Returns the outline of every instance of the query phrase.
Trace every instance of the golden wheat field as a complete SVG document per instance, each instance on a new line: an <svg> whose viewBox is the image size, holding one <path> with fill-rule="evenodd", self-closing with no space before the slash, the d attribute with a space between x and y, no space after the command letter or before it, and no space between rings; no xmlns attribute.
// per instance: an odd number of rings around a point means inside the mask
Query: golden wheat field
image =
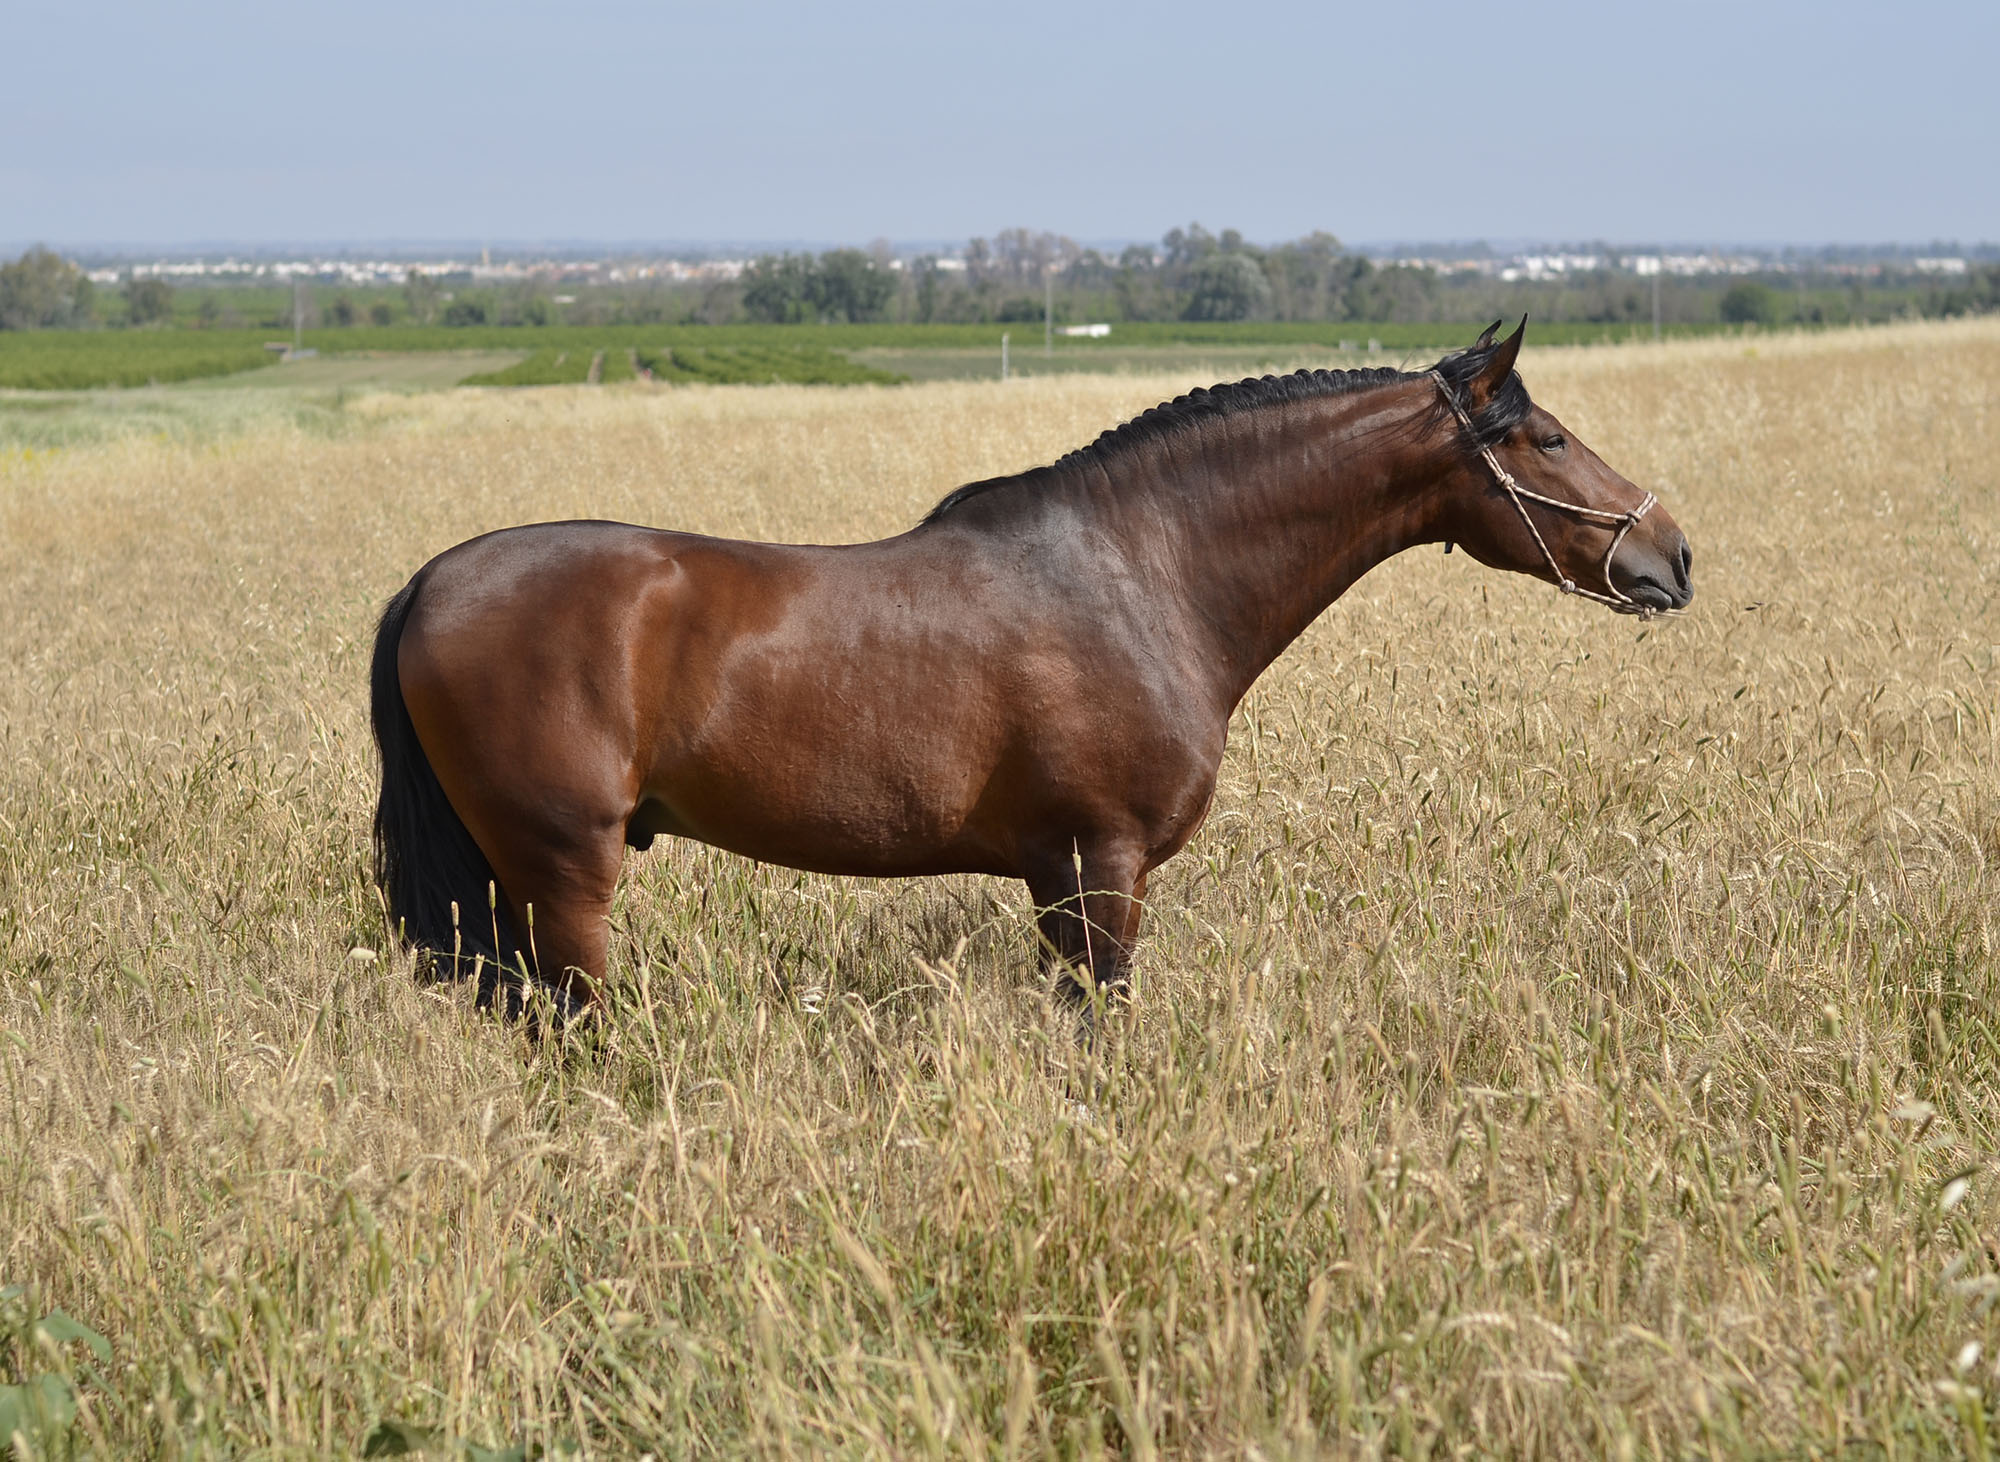
<svg viewBox="0 0 2000 1462"><path fill-rule="evenodd" d="M956 483L1045 461L1191 381L1119 376L857 390L608 388L357 399L324 419L231 417L227 429L0 458L0 1380L21 1455L328 1456L424 1447L436 1455L1904 1456L1981 1454L2000 1441L2000 1020L1993 960L2000 856L2000 325L1527 354L1530 390L1673 513L1693 541L1698 599L1685 619L1643 625L1430 550L1366 578L1275 666L1238 712L1215 811L1190 848L1154 876L1135 1003L1087 1053L1045 998L1022 889L977 879L875 884L800 875L678 843L630 859L614 924L611 1016L585 1038L536 1044L391 948L366 870L374 781L364 672L378 606L433 552L495 525L601 515L747 537L833 541L897 532Z"/></svg>

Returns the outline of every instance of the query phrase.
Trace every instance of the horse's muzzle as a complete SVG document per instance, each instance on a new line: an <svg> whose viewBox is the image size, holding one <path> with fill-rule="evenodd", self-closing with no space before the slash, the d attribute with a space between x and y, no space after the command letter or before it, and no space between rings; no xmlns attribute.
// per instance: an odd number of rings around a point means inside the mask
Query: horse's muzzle
<svg viewBox="0 0 2000 1462"><path fill-rule="evenodd" d="M1659 541L1639 539L1634 535L1621 544L1610 565L1610 578L1615 588L1640 605L1653 610L1677 610L1685 607L1694 598L1691 576L1692 553L1684 535L1675 527Z"/></svg>

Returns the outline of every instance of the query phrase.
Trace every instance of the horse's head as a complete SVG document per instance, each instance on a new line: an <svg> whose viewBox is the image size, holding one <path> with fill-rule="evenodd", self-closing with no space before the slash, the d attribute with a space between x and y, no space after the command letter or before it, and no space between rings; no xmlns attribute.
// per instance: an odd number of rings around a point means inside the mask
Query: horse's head
<svg viewBox="0 0 2000 1462"><path fill-rule="evenodd" d="M1506 340L1495 343L1498 321L1470 349L1446 358L1432 371L1440 396L1435 425L1452 442L1455 460L1446 536L1488 566L1534 575L1622 612L1645 615L1682 608L1692 599L1691 552L1683 532L1656 500L1610 467L1548 412L1532 403L1514 367L1525 332L1525 322Z"/></svg>

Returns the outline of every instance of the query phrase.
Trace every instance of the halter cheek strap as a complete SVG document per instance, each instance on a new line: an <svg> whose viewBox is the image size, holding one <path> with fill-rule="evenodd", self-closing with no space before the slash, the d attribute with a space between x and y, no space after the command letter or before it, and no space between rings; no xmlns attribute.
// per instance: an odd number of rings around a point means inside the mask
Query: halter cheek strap
<svg viewBox="0 0 2000 1462"><path fill-rule="evenodd" d="M1619 514L1553 498L1523 488L1500 463L1490 447L1480 443L1478 451L1499 485L1503 487L1543 554L1562 592L1603 603L1617 612L1648 618L1670 612L1640 603L1619 590L1609 575L1612 559L1627 533L1658 503L1655 495L1647 491L1637 506ZM1608 593L1580 586L1564 572L1526 508L1524 498L1588 521L1602 523L1615 529L1602 560L1600 571ZM1469 415L1442 376L1434 370L1428 373L1472 440L1478 442L1478 433Z"/></svg>

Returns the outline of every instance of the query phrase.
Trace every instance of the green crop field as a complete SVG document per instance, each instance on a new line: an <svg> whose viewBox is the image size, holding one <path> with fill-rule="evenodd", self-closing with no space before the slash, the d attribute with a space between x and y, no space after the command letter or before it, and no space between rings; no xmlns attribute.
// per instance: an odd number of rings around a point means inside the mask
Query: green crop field
<svg viewBox="0 0 2000 1462"><path fill-rule="evenodd" d="M884 377L986 374L985 356L997 357L1003 332L1027 369L1144 369L1260 351L1291 359L1302 353L1341 352L1399 357L1410 352L1439 351L1469 342L1478 327L1462 323L1395 324L1234 322L1117 323L1108 338L1056 337L1053 356L1044 356L1041 324L982 324L502 326L364 326L308 330L303 343L324 355L518 351L530 356L506 382L477 379L467 384L553 384L586 378L570 374L580 354L585 372L594 353L606 352L603 380L627 379L630 353L682 363L654 371L654 379L723 382L880 382ZM265 343L286 333L263 328L0 332L0 389L70 390L168 383L249 371L272 362ZM1630 325L1558 324L1534 327L1541 345L1612 343L1636 338ZM858 351L876 357L851 374L839 363ZM1714 327L1680 326L1668 331L1675 338L1715 333Z"/></svg>
<svg viewBox="0 0 2000 1462"><path fill-rule="evenodd" d="M467 386L533 386L584 383L596 352L586 349L543 349L514 365L498 371L470 375L458 384Z"/></svg>
<svg viewBox="0 0 2000 1462"><path fill-rule="evenodd" d="M904 376L854 363L835 351L786 343L727 346L690 345L639 347L610 343L597 348L544 349L505 369L467 376L460 385L512 387L583 383L590 380L594 362L600 385L633 380L643 370L649 380L664 383L738 384L895 384Z"/></svg>
<svg viewBox="0 0 2000 1462"><path fill-rule="evenodd" d="M903 375L856 364L837 352L809 345L776 343L729 346L686 344L640 352L640 362L655 381L719 384L896 384L907 378Z"/></svg>
<svg viewBox="0 0 2000 1462"><path fill-rule="evenodd" d="M637 374L636 351L629 347L613 345L603 351L599 369L599 384L614 384L635 379Z"/></svg>
<svg viewBox="0 0 2000 1462"><path fill-rule="evenodd" d="M256 369L270 363L273 355L264 349L265 331L201 332L159 331L0 331L0 388L51 390L141 386L219 376Z"/></svg>

